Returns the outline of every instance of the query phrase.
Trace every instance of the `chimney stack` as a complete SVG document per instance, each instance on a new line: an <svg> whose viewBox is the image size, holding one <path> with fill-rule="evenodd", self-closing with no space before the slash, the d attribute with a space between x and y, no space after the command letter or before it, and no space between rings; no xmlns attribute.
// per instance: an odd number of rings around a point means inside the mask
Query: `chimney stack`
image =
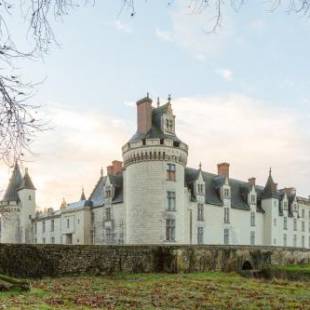
<svg viewBox="0 0 310 310"><path fill-rule="evenodd" d="M220 163L216 166L218 166L218 174L219 176L223 176L229 178L229 170L230 164L225 162L224 163Z"/></svg>
<svg viewBox="0 0 310 310"><path fill-rule="evenodd" d="M112 165L109 165L107 168L107 174L110 175L116 175L121 173L123 168L123 163L120 161L114 160L113 162L112 160Z"/></svg>
<svg viewBox="0 0 310 310"><path fill-rule="evenodd" d="M250 179L249 177L248 182L251 187L256 185L256 178L254 177L251 178Z"/></svg>
<svg viewBox="0 0 310 310"><path fill-rule="evenodd" d="M144 98L137 101L137 129L139 133L144 134L145 134L151 129L152 125L152 101L149 97L149 94L146 95L148 96Z"/></svg>

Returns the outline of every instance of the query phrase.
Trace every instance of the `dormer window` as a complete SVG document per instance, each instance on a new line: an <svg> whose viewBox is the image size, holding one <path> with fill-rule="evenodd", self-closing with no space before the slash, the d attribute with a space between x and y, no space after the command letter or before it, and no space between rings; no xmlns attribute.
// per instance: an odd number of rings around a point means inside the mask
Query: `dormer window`
<svg viewBox="0 0 310 310"><path fill-rule="evenodd" d="M106 188L105 191L105 198L109 198L108 199L112 197L112 190L110 186Z"/></svg>
<svg viewBox="0 0 310 310"><path fill-rule="evenodd" d="M296 203L294 203L293 208L294 212L298 212L298 207Z"/></svg>
<svg viewBox="0 0 310 310"><path fill-rule="evenodd" d="M230 190L226 188L224 190L224 197L225 199L229 199L230 197Z"/></svg>
<svg viewBox="0 0 310 310"><path fill-rule="evenodd" d="M286 201L283 202L283 207L285 211L288 211L288 202Z"/></svg>
<svg viewBox="0 0 310 310"><path fill-rule="evenodd" d="M204 192L204 187L203 189L204 185L202 184L198 184L197 187L197 191L199 195L202 195Z"/></svg>
<svg viewBox="0 0 310 310"><path fill-rule="evenodd" d="M171 119L166 119L165 130L168 132L173 133L174 131L174 121Z"/></svg>
<svg viewBox="0 0 310 310"><path fill-rule="evenodd" d="M250 202L253 204L257 203L256 202L256 195L255 194L251 194L250 197Z"/></svg>

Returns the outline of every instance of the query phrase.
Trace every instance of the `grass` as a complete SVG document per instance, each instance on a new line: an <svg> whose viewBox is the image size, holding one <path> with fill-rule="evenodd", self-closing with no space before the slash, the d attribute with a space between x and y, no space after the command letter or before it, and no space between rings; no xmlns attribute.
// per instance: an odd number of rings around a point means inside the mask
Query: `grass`
<svg viewBox="0 0 310 310"><path fill-rule="evenodd" d="M90 276L68 277L32 281L32 289L30 293L12 292L0 293L0 309L107 309L244 309L310 309L310 282L294 282L274 280L269 281L246 279L234 274L215 273L170 274L119 274L108 277L96 277Z"/></svg>

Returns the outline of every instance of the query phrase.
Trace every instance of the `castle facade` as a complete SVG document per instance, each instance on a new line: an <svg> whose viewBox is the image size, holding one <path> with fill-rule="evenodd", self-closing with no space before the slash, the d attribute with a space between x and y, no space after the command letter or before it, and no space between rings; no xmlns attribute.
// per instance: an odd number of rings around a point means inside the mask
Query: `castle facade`
<svg viewBox="0 0 310 310"><path fill-rule="evenodd" d="M163 105L152 106L152 100L147 96L137 102L137 132L122 148L123 161L113 161L106 174L101 173L98 181L88 199L83 192L79 201L67 204L64 200L59 210L48 209L45 213L36 211L35 188L27 170L22 174L17 163L14 168L8 187L0 204L1 212L1 243L97 244L213 244L254 245L278 246L310 248L310 199L298 196L294 188L278 189L270 172L265 186L258 186L254 177L245 182L230 177L228 162L218 164L218 174L202 171L201 164L197 169L187 168L188 146L176 136L174 116L170 99Z"/></svg>

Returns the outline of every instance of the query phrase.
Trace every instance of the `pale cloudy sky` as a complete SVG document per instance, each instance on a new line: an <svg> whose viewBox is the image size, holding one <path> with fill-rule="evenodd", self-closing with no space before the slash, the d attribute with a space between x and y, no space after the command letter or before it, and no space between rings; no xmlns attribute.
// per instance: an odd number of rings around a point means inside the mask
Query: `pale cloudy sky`
<svg viewBox="0 0 310 310"><path fill-rule="evenodd" d="M125 11L119 16L119 1L99 1L95 8L90 7L76 11L61 22L55 24L55 33L62 48L53 48L44 60L22 65L25 78L35 81L46 79L33 100L43 106L44 117L50 121L51 130L40 134L33 146L33 154L27 155L29 169L38 191L38 202L41 207L58 207L62 198L72 201L79 199L82 185L89 195L99 176L100 167L105 167L114 159L121 159L121 147L135 131L136 117L134 102L148 92L155 98L160 95L163 103L168 94L172 94L178 134L190 147L189 165L197 168L200 160L207 171L215 172L217 163L223 161L231 162L231 177L246 179L254 175L264 185L271 165L276 182L281 186L296 186L300 195L310 195L309 181L310 175L310 80L309 45L310 19L285 14L283 9L271 15L264 4L249 4L237 13L230 9L225 13L222 27L214 34L209 34L211 17L206 14L194 14L186 9L186 3L182 1L168 7L161 1L138 2L137 15L131 19ZM5 188L10 174L9 168L0 163L0 191Z"/></svg>

